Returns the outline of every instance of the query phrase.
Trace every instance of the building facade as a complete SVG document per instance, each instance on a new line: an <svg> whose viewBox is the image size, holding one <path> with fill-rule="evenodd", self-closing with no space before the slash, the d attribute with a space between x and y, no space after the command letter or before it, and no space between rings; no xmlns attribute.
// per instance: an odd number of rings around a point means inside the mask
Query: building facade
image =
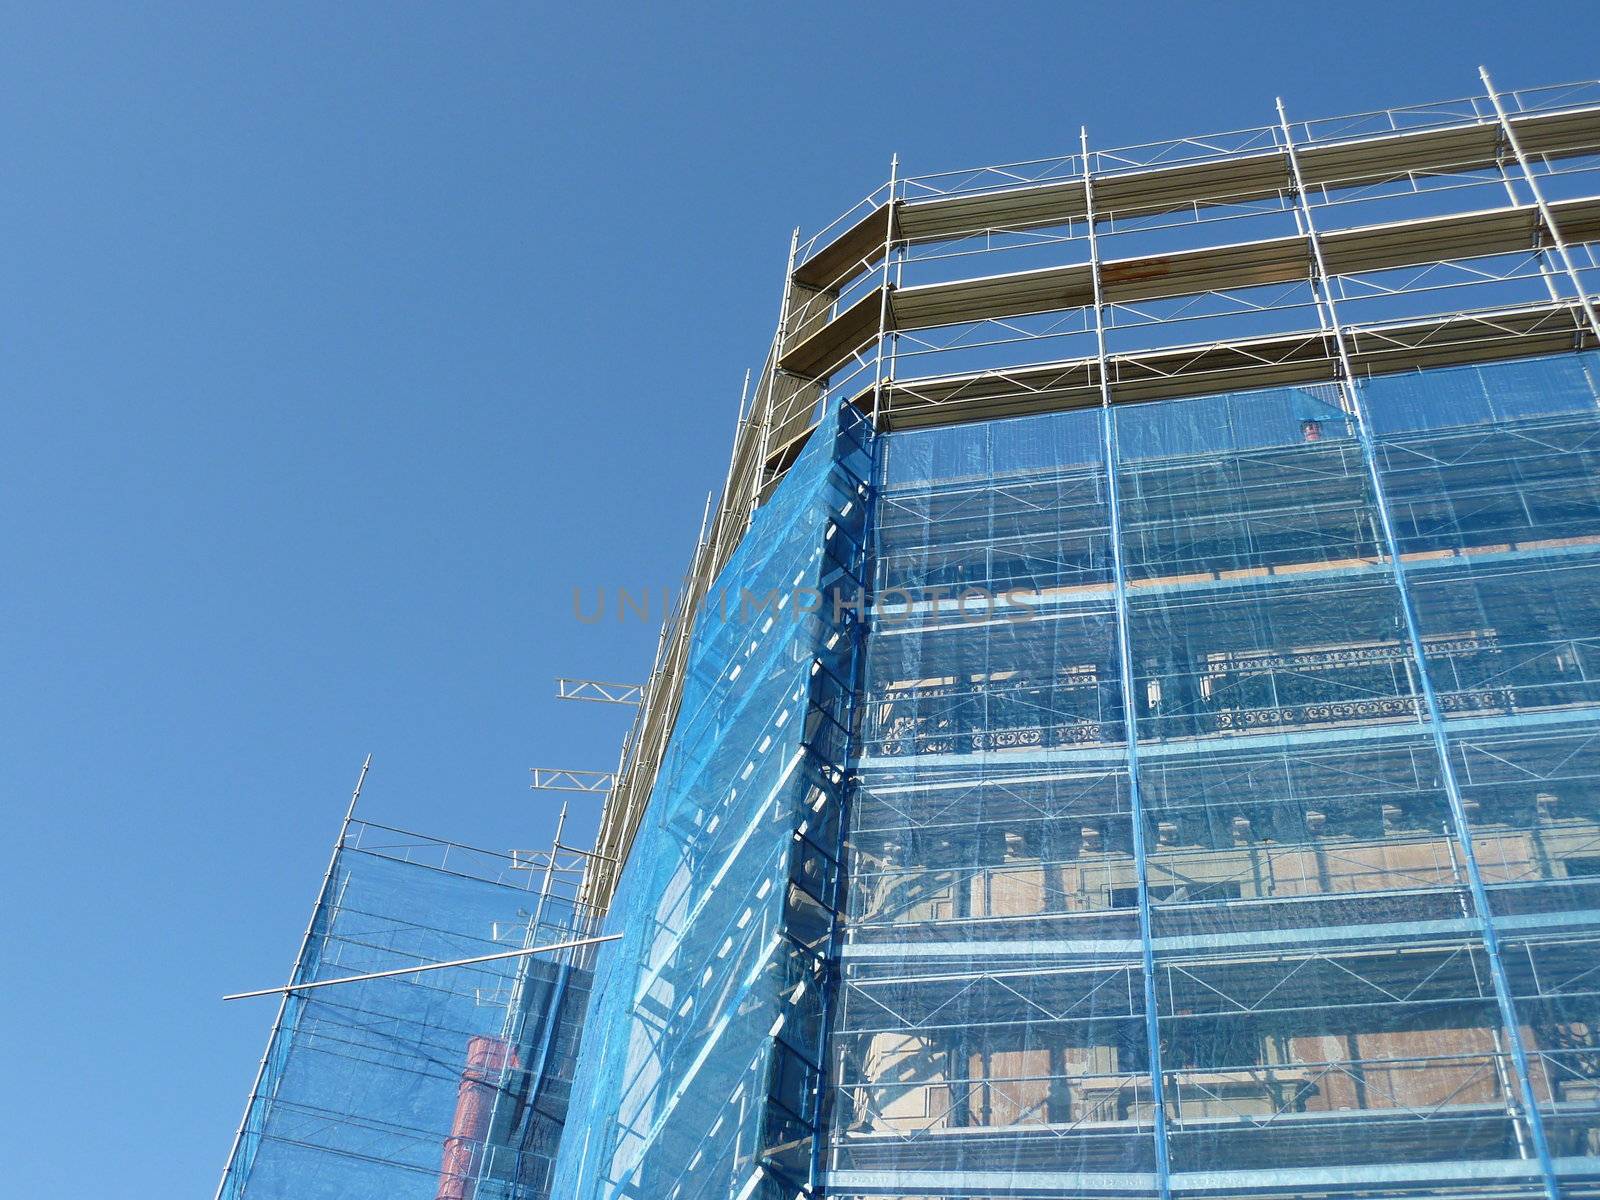
<svg viewBox="0 0 1600 1200"><path fill-rule="evenodd" d="M675 1200L1159 1197L1580 1197L1600 1192L1600 84L1498 93L1485 75L1483 95L1397 111L1190 138L938 176L900 177L792 253L777 337L741 417L722 502L708 522L620 763L594 850L466 873L428 863L428 888L396 883L370 903L348 899L378 867L346 828L223 1182L224 1195ZM311 990L306 983L592 937L616 940Z"/></svg>

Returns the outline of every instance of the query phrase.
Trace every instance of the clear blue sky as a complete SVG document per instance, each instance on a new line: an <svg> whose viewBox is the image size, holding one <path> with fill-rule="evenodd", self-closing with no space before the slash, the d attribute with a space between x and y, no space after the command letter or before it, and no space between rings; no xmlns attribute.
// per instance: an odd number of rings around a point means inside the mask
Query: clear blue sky
<svg viewBox="0 0 1600 1200"><path fill-rule="evenodd" d="M1267 123L1276 93L1302 118L1468 94L1485 60L1505 88L1600 75L1600 4L1265 4L227 4L5 4L0 14L0 792L4 807L3 1191L18 1196L209 1196L272 1015L270 1001L221 1005L221 993L282 980L361 756L375 754L365 810L371 818L501 847L547 840L553 806L525 788L529 765L610 767L621 712L549 699L554 674L640 678L654 638L642 624L581 626L570 617L571 587L672 582L684 564L707 488L720 484L741 375L771 335L791 225L819 226L884 178L891 150L918 172L1065 152L1085 122L1099 146Z"/></svg>

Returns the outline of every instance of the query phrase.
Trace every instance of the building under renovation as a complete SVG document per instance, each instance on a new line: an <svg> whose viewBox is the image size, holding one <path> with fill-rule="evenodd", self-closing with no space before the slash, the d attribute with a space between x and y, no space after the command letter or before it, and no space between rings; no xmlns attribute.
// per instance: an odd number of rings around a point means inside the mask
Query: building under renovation
<svg viewBox="0 0 1600 1200"><path fill-rule="evenodd" d="M609 787L597 844L506 856L346 820L218 1193L227 1200L860 1200L1305 1197L1506 1200L1600 1195L1600 82L1498 93L1486 75L1474 97L1327 120L1277 113L1259 128L1103 150L1084 138L1058 158L926 176L900 174L792 252L775 341L742 407L721 502L711 510L615 772L577 787Z"/></svg>

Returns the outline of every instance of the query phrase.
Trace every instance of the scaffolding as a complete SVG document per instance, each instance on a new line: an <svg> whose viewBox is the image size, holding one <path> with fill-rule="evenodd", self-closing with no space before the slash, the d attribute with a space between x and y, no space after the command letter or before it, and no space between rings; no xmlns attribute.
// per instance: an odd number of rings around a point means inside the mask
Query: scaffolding
<svg viewBox="0 0 1600 1200"><path fill-rule="evenodd" d="M1268 389L888 435L878 505L876 587L852 816L843 1013L833 1032L830 1195L1306 1194L1585 1194L1600 1181L1600 892L1600 725L1589 649L1600 632L1600 356L1586 353L1369 380L1359 388L1368 440L1336 387Z"/></svg>
<svg viewBox="0 0 1600 1200"><path fill-rule="evenodd" d="M714 1196L775 1200L800 1194L820 1172L827 1095L821 1071L836 989L833 974L843 892L844 785L862 601L847 609L831 598L862 593L872 442L863 416L847 409L808 446L721 573L691 638L680 713L611 914L622 939L598 969L588 1027L604 1032L587 1041L554 1188L566 1200L627 1196L672 1200Z"/></svg>
<svg viewBox="0 0 1600 1200"><path fill-rule="evenodd" d="M753 387L747 382L723 495L703 530L673 618L666 622L637 725L618 766L618 790L601 833L601 850L623 859L670 733L692 619L715 577L830 405L850 404L870 413L878 430L915 428L1082 407L1289 384L1305 384L1579 349L1600 344L1593 296L1600 286L1600 80L1498 93L1484 76L1485 92L1460 99L1294 123L1285 116L1256 128L1103 149L1020 163L891 179L821 231L791 242L777 332ZM603 906L616 882L614 872L593 879L593 899ZM1330 303L1341 310L1338 338L1326 318Z"/></svg>
<svg viewBox="0 0 1600 1200"><path fill-rule="evenodd" d="M842 1198L1117 1194L1586 1194L1600 1147L1588 873L1600 830L1593 792L1592 576L1600 222L1600 84L1583 83L1500 94L1486 76L1479 97L1326 121L1278 120L1257 129L1101 151L935 176L900 176L791 254L777 337L742 418L729 480L685 592L685 621L710 591L723 529L741 534L829 412L858 409L883 436L874 499L873 594L854 750L838 1007L832 1018L826 1165L810 1186ZM605 835L622 860L656 765L635 743L619 768ZM640 718L670 742L670 702L647 702ZM663 655L651 683L670 695L676 669Z"/></svg>
<svg viewBox="0 0 1600 1200"><path fill-rule="evenodd" d="M280 1009L217 1194L220 1200L306 1200L313 1196L471 1200L544 1200L564 1119L590 983L593 919L575 898L587 857L561 848L522 854L492 852L357 819L352 801L288 984L281 989Z"/></svg>
<svg viewBox="0 0 1600 1200"><path fill-rule="evenodd" d="M558 680L559 696L639 705L614 772L535 770L534 786L605 794L596 847L423 866L411 835L347 826L251 1103L223 1193L502 1200L970 1200L1146 1197L1503 1200L1600 1197L1600 141L1600 81L1499 93L1485 72L1480 96L1336 119L1293 121L1210 135L1060 157L889 181L817 235L791 239L777 327L761 370L745 379L729 468L642 686ZM443 970L299 991L429 960Z"/></svg>

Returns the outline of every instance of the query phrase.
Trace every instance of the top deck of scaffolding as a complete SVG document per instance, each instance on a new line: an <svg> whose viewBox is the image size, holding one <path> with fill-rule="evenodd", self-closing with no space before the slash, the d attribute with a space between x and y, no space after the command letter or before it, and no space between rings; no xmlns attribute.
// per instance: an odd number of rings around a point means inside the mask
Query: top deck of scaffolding
<svg viewBox="0 0 1600 1200"><path fill-rule="evenodd" d="M1132 211L1175 211L1195 204L1269 197L1292 186L1283 162L1284 126L1269 125L1035 160L893 179L796 246L794 279L810 288L825 289L879 260L884 249L887 206L895 206L896 238L926 241L990 229L1036 227L1084 217L1084 175L1094 177L1101 219ZM1487 95L1290 123L1307 185L1327 185L1472 164L1491 168L1506 155L1498 116ZM1592 141L1595 108L1600 105L1600 81L1581 81L1504 93L1500 98L1528 153L1544 154Z"/></svg>

